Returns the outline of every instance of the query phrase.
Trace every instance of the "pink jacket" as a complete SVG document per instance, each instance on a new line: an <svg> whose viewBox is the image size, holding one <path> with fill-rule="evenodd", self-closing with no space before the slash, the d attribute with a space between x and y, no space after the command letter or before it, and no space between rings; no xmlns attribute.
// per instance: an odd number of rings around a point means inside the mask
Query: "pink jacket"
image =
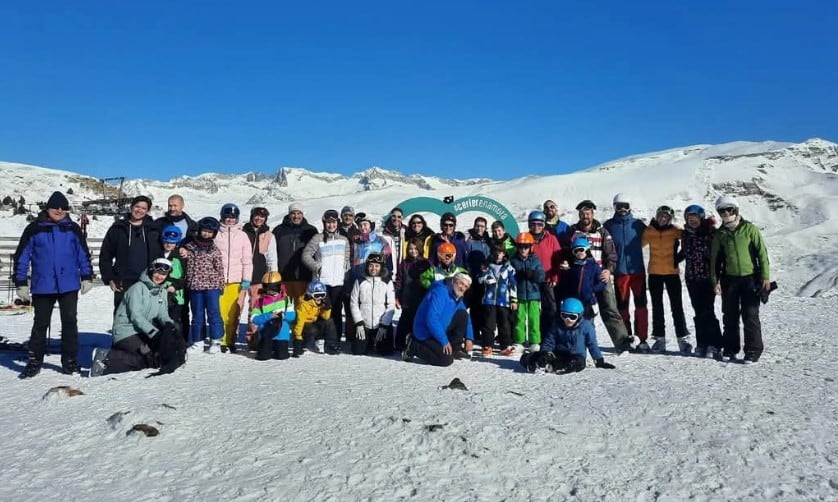
<svg viewBox="0 0 838 502"><path fill-rule="evenodd" d="M225 280L227 284L236 283L240 283L245 280L250 280L253 272L252 265L252 250L249 238L245 232L237 226L227 226L222 224L214 241L217 247L221 250L223 259L225 274Z"/></svg>

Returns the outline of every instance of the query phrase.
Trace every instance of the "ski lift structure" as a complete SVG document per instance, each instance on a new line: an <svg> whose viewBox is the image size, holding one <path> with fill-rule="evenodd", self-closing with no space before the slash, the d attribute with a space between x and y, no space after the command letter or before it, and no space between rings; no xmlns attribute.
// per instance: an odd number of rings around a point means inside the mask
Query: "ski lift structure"
<svg viewBox="0 0 838 502"><path fill-rule="evenodd" d="M84 201L82 202L85 212L92 215L110 215L117 216L126 212L131 200L123 191L125 177L111 177L100 179L102 191L102 198ZM118 188L114 183L119 181Z"/></svg>

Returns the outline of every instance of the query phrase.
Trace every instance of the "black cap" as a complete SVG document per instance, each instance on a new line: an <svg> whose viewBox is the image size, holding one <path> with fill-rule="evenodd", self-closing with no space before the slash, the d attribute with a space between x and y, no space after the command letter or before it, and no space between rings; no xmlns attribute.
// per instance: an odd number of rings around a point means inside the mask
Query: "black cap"
<svg viewBox="0 0 838 502"><path fill-rule="evenodd" d="M61 209L67 211L69 210L69 202L67 198L59 191L55 191L50 197L47 202L46 209Z"/></svg>
<svg viewBox="0 0 838 502"><path fill-rule="evenodd" d="M340 221L340 219L339 215L337 211L333 209L331 209L324 212L322 219L324 222L328 220L331 220Z"/></svg>
<svg viewBox="0 0 838 502"><path fill-rule="evenodd" d="M582 201L578 204L577 205L575 209L578 211L584 209L591 209L596 210L597 208L595 204L591 200L587 200L587 199Z"/></svg>

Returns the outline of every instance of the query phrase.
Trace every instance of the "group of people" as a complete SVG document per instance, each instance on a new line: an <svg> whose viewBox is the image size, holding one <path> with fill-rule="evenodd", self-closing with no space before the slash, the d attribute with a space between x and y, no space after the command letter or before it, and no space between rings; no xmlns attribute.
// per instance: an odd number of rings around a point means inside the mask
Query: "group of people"
<svg viewBox="0 0 838 502"><path fill-rule="evenodd" d="M268 227L269 209L255 206L242 226L238 206L225 203L217 215L194 220L185 213L183 197L171 195L165 215L155 220L149 214L153 202L143 195L132 199L129 212L106 231L99 258L99 274L114 295L113 347L95 353L91 375L150 368L171 372L185 361L188 352L237 352L240 321L247 317L246 347L260 360L299 357L306 351L387 355L399 351L403 359L444 366L472 353L474 341L480 344L482 357L519 355L527 370L578 371L584 368L587 349L599 368L609 368L597 346L593 320L599 314L617 352L662 352L667 350L663 290L667 292L679 350L692 353L681 297L680 261L685 262L684 277L693 307L697 356L735 359L740 351L739 318L745 326L744 361L757 362L763 350L758 306L771 290L767 249L758 228L741 217L735 199L724 195L715 202L721 228L696 204L684 209L685 228L674 225L674 209L661 205L649 225L633 216L631 200L622 193L613 198L614 215L602 224L595 218L597 206L588 199L577 204L578 222L571 224L559 220L558 204L550 200L527 216L527 231L511 236L500 222L477 217L466 232L457 230L457 217L449 211L441 216L437 233L419 213L406 217L399 207L391 209L378 229L374 218L349 206L322 213L320 230L309 223L299 202L291 203L279 226ZM37 375L43 363L46 331L56 301L62 318L62 370L67 373L78 373L76 308L78 296L92 289L93 270L84 235L69 215L69 203L62 193L54 192L41 215L24 230L15 257L15 282L20 299L32 301L35 315L23 379ZM652 302L652 345L648 345L647 283ZM716 294L722 294L723 330L719 326L714 307ZM642 247L649 246L648 275ZM628 310L634 297L634 323Z"/></svg>

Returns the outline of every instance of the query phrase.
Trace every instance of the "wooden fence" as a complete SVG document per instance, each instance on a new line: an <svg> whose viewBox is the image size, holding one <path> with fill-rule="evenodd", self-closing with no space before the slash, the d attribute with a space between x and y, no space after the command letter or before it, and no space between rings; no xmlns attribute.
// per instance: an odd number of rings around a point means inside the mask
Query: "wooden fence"
<svg viewBox="0 0 838 502"><path fill-rule="evenodd" d="M14 237L0 236L0 290L4 290L13 289L14 260L14 256L19 240L19 236ZM93 272L97 276L94 282L99 281L98 276L98 270L99 256L103 238L88 238L87 241L91 255L92 260Z"/></svg>

